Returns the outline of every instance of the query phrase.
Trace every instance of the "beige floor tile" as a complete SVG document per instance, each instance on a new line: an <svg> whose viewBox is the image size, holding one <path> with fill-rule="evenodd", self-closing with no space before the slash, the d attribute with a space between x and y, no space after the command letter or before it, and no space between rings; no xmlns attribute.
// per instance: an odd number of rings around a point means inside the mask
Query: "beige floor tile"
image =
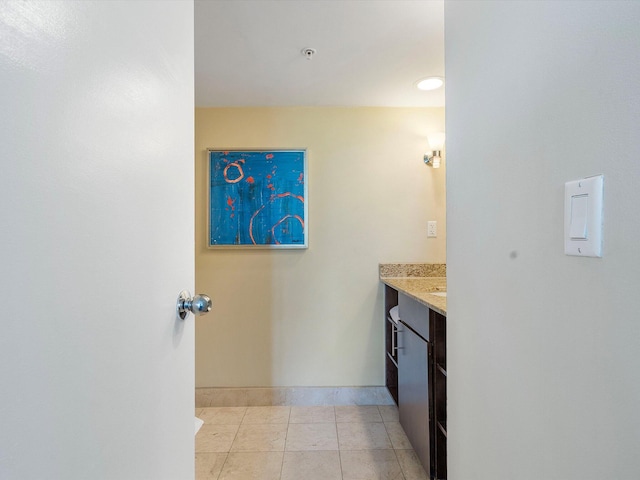
<svg viewBox="0 0 640 480"><path fill-rule="evenodd" d="M252 424L246 425L242 424L239 429L235 439L231 447L231 452L251 452L284 451L288 424Z"/></svg>
<svg viewBox="0 0 640 480"><path fill-rule="evenodd" d="M374 422L382 422L382 418L380 414L377 406L360 406L351 405L347 406L335 406L336 422L341 423Z"/></svg>
<svg viewBox="0 0 640 480"><path fill-rule="evenodd" d="M280 480L283 457L283 452L239 452L229 454L218 479L221 480Z"/></svg>
<svg viewBox="0 0 640 480"><path fill-rule="evenodd" d="M414 450L396 450L396 455L406 480L428 480L428 476L418 458Z"/></svg>
<svg viewBox="0 0 640 480"><path fill-rule="evenodd" d="M285 452L284 457L281 480L342 480L342 475L339 455L339 451L306 451L302 452Z"/></svg>
<svg viewBox="0 0 640 480"><path fill-rule="evenodd" d="M199 416L206 424L221 424L238 425L241 423L247 408L248 407L210 407L201 409L201 412Z"/></svg>
<svg viewBox="0 0 640 480"><path fill-rule="evenodd" d="M228 452L233 442L239 427L238 425L203 425L199 431L195 438L195 451L199 453L202 452L216 452L221 453Z"/></svg>
<svg viewBox="0 0 640 480"><path fill-rule="evenodd" d="M261 407L248 407L242 421L243 424L275 424L288 423L290 414L291 407L285 406L263 406Z"/></svg>
<svg viewBox="0 0 640 480"><path fill-rule="evenodd" d="M336 423L314 423L312 424L289 424L287 434L285 451L291 451L322 450L338 450Z"/></svg>
<svg viewBox="0 0 640 480"><path fill-rule="evenodd" d="M397 406L393 405L379 405L378 408L384 422L399 422L399 414Z"/></svg>
<svg viewBox="0 0 640 480"><path fill-rule="evenodd" d="M392 444L394 449L411 449L413 448L402 427L399 422L386 422L385 425L387 432Z"/></svg>
<svg viewBox="0 0 640 480"><path fill-rule="evenodd" d="M335 411L333 406L292 406L289 421L291 423L335 423L336 418L335 415Z"/></svg>
<svg viewBox="0 0 640 480"><path fill-rule="evenodd" d="M338 423L337 427L339 447L340 450L361 450L384 449L391 449L392 445L383 423Z"/></svg>
<svg viewBox="0 0 640 480"><path fill-rule="evenodd" d="M361 450L359 451L340 451L343 480L405 480L394 451L392 450Z"/></svg>
<svg viewBox="0 0 640 480"><path fill-rule="evenodd" d="M195 456L195 480L214 480L218 479L219 474L227 457L227 453L197 453Z"/></svg>
<svg viewBox="0 0 640 480"><path fill-rule="evenodd" d="M195 416L198 417L202 410L202 408L195 408Z"/></svg>

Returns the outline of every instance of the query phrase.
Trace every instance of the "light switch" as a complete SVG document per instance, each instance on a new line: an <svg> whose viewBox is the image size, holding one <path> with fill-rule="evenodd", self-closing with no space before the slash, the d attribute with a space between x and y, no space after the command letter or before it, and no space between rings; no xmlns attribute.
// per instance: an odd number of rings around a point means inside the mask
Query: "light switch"
<svg viewBox="0 0 640 480"><path fill-rule="evenodd" d="M588 194L583 194L581 195L573 195L571 198L571 209L570 232L570 237L573 239L587 240L587 227L588 205Z"/></svg>
<svg viewBox="0 0 640 480"><path fill-rule="evenodd" d="M564 205L565 213L564 244L566 255L602 257L602 220L603 198L603 176L599 175L565 183L565 198Z"/></svg>

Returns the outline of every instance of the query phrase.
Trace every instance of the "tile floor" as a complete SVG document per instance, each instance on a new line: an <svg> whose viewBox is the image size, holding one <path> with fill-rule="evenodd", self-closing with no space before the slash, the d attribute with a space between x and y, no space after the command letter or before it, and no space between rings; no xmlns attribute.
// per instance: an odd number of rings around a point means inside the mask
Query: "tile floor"
<svg viewBox="0 0 640 480"><path fill-rule="evenodd" d="M267 406L263 407L216 407L196 409L195 414L205 422L196 436L195 445L196 480L422 480L428 478L398 421L398 412L396 406Z"/></svg>

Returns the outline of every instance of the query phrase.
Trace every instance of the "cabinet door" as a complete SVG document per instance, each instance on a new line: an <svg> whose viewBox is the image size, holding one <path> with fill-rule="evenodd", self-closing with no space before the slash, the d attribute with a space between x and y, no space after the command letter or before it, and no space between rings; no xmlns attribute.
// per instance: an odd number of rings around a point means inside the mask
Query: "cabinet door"
<svg viewBox="0 0 640 480"><path fill-rule="evenodd" d="M399 343L398 372L399 420L426 472L430 471L429 399L428 342L403 323L398 334Z"/></svg>

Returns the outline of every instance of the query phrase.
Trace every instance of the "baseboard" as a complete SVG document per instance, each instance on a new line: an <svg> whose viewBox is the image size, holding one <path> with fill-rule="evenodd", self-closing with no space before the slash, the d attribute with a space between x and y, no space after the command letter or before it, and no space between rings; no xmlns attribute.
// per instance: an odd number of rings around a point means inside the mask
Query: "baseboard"
<svg viewBox="0 0 640 480"><path fill-rule="evenodd" d="M341 405L395 405L386 387L382 386L366 386L364 387L272 387L228 388L219 387L209 388L196 388L195 395L195 408L234 406L286 406Z"/></svg>

